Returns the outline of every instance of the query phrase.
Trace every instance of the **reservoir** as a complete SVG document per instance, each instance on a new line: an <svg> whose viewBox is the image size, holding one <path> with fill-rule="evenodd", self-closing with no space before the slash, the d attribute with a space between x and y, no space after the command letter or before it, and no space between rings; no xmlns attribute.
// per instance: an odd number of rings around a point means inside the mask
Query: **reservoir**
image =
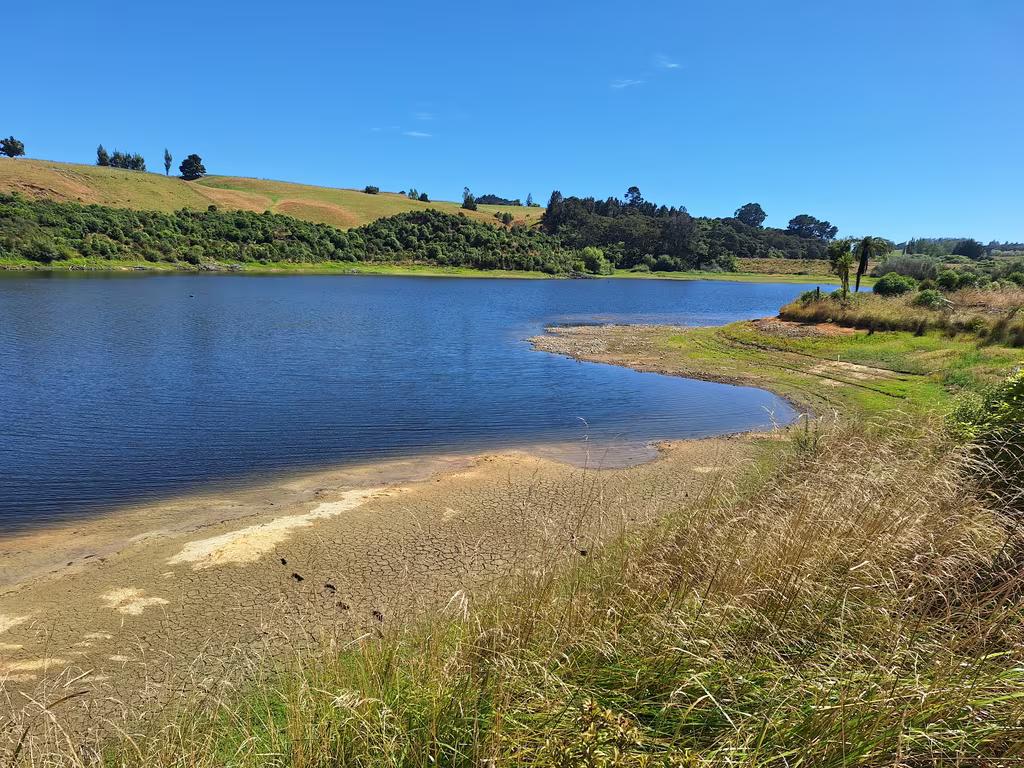
<svg viewBox="0 0 1024 768"><path fill-rule="evenodd" d="M567 359L533 350L527 340L550 324L610 322L709 325L771 315L809 286L715 281L446 279L361 276L117 275L37 275L0 275L0 533L216 484L247 483L270 474L427 453L472 452L541 444L585 444L596 454L610 448L764 428L794 419L794 409L773 394L757 389L683 379Z"/></svg>

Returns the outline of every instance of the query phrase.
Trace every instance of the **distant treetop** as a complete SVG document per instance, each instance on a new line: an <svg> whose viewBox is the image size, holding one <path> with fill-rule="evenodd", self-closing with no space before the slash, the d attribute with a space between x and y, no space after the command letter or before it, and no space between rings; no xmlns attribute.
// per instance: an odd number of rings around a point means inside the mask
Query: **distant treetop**
<svg viewBox="0 0 1024 768"><path fill-rule="evenodd" d="M189 154L179 166L179 170L183 179L187 181L195 180L200 178L206 174L206 170L199 155L195 154Z"/></svg>
<svg viewBox="0 0 1024 768"><path fill-rule="evenodd" d="M0 154L6 155L7 157L14 158L25 155L24 143L12 136L0 140Z"/></svg>

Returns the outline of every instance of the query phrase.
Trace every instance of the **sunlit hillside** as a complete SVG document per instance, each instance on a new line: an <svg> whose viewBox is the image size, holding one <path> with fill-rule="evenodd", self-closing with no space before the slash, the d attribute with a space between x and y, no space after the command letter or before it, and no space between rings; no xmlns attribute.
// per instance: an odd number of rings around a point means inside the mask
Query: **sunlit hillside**
<svg viewBox="0 0 1024 768"><path fill-rule="evenodd" d="M398 193L367 194L359 190L322 187L242 177L209 176L193 183L161 174L41 160L0 159L0 192L19 192L33 197L148 210L171 211L183 208L202 209L212 204L222 208L262 212L266 210L310 221L346 228L362 225L379 218L404 212L432 208L450 212L462 210L459 203L443 201L420 202ZM513 206L483 206L468 215L482 221L494 222L494 214L508 211L516 219L532 223L538 220L544 209Z"/></svg>

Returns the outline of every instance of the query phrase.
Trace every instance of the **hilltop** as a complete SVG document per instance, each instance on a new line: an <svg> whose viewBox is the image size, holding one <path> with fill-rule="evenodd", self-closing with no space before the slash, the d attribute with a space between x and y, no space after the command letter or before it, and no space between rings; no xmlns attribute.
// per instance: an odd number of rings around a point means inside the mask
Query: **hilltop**
<svg viewBox="0 0 1024 768"><path fill-rule="evenodd" d="M190 182L160 174L46 160L0 159L0 193L16 192L33 198L143 210L170 212L183 209L204 210L213 204L223 209L262 212L269 211L316 223L327 224L343 229L354 228L398 213L424 211L429 208L454 213L461 211L460 203L445 201L422 202L410 199L403 193L366 194L360 190L325 187L243 177L209 176ZM539 219L544 209L519 206L479 205L478 211L462 211L476 220L493 223L495 213L509 212L516 220L532 223Z"/></svg>

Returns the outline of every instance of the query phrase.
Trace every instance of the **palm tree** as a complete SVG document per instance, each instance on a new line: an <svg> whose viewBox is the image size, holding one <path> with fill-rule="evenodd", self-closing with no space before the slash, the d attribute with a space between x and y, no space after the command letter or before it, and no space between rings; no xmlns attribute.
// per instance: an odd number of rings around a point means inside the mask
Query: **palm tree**
<svg viewBox="0 0 1024 768"><path fill-rule="evenodd" d="M855 286L855 292L859 291L861 279L867 270L869 262L873 259L882 257L889 252L891 248L890 243L882 238L870 236L865 236L854 245L854 253L858 259Z"/></svg>
<svg viewBox="0 0 1024 768"><path fill-rule="evenodd" d="M850 271L854 263L854 256L851 250L852 241L847 239L834 241L829 244L828 251L832 271L839 277L844 300L849 292L849 285Z"/></svg>

